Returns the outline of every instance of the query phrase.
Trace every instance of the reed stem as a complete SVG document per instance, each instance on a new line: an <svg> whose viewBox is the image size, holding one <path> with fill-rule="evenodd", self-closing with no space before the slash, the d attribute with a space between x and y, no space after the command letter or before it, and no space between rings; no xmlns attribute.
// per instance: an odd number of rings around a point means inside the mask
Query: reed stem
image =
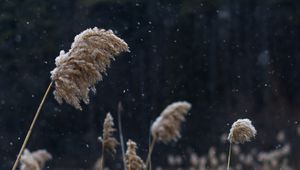
<svg viewBox="0 0 300 170"><path fill-rule="evenodd" d="M123 136L122 127L121 118L121 114L123 110L123 108L121 102L119 102L118 105L118 120L119 134L121 146L122 151L123 165L125 170L127 170L126 164L125 161L125 149Z"/></svg>
<svg viewBox="0 0 300 170"><path fill-rule="evenodd" d="M149 169L152 170L152 164L151 157L150 155L149 165ZM149 149L150 151L151 139L151 134L149 134L149 142L148 140L149 144Z"/></svg>
<svg viewBox="0 0 300 170"><path fill-rule="evenodd" d="M48 87L45 93L37 110L34 117L29 129L27 133L21 148L19 152L16 160L13 166L12 170L16 170L18 164L20 160L22 154L27 144L31 134L33 128L39 115L46 98L50 90L53 83L53 82L52 80Z"/></svg>
<svg viewBox="0 0 300 170"><path fill-rule="evenodd" d="M154 148L156 141L156 139L155 136L152 140L151 144L149 148L147 159L146 164L146 170L148 169L151 159L152 152Z"/></svg>
<svg viewBox="0 0 300 170"><path fill-rule="evenodd" d="M105 150L104 146L104 142L102 140L102 152L101 159L100 164L101 162L100 166L100 170L103 170L104 168L104 153L105 155L104 148Z"/></svg>
<svg viewBox="0 0 300 170"><path fill-rule="evenodd" d="M228 157L227 170L230 170L230 163L231 153L232 147L232 143L230 142L229 150Z"/></svg>

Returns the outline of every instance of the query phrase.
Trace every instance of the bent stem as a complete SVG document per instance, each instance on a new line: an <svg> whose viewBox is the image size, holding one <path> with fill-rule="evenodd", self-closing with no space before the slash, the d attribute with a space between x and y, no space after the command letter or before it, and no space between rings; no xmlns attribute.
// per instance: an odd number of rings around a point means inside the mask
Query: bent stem
<svg viewBox="0 0 300 170"><path fill-rule="evenodd" d="M46 98L50 90L53 83L53 82L52 80L48 87L45 93L37 110L34 117L29 129L27 133L21 148L19 152L16 160L13 166L12 170L16 170L18 164L20 160L20 158L27 144L31 134L33 128L39 115Z"/></svg>
<svg viewBox="0 0 300 170"><path fill-rule="evenodd" d="M151 144L149 148L148 154L146 162L146 170L148 169L151 159L152 152L154 148L154 146L156 142L156 140L155 136L152 140Z"/></svg>
<svg viewBox="0 0 300 170"><path fill-rule="evenodd" d="M230 142L229 150L228 157L227 170L230 170L230 163L231 153L232 147L232 143Z"/></svg>

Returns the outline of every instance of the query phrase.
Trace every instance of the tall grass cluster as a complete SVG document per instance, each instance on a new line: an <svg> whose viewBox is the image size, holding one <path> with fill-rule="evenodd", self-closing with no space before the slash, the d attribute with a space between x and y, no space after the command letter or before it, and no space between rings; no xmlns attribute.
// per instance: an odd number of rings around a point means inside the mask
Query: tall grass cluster
<svg viewBox="0 0 300 170"><path fill-rule="evenodd" d="M279 131L277 137L274 137L272 137L277 146L270 150L262 150L255 147L247 147L247 150L239 145L235 144L232 145L232 154L230 168L233 170L293 170L290 160L290 155L293 149L291 145L287 139L277 138L284 133ZM227 165L228 155L224 149L224 147L227 143L227 134L220 135L220 143L207 149L207 153L199 155L192 150L194 149L187 149L184 154L177 155L169 154L166 159L167 165L158 167L156 168L159 169L169 170L176 169L201 170L227 170Z"/></svg>
<svg viewBox="0 0 300 170"><path fill-rule="evenodd" d="M129 52L129 48L125 41L118 37L110 30L100 29L96 28L86 30L76 36L68 52L61 51L59 55L55 60L56 67L51 72L51 81L38 108L18 155L12 170L16 169L20 162L20 170L41 170L45 167L45 163L53 158L46 150L39 150L31 153L26 147L28 141L46 98L53 84L54 88L53 95L60 105L65 102L77 109L83 110L81 103L89 104L90 100L89 95L91 91L96 92L96 84L101 81L112 61L122 52ZM114 119L108 112L104 121L102 135L99 139L101 143L101 155L93 170L102 170L107 169L106 160L109 156L114 156L120 145L122 150L123 169L128 170L149 170L153 169L151 156L155 149L155 145L162 143L167 145L171 142L177 142L181 137L181 127L189 113L193 104L186 101L177 101L167 106L160 114L149 128L151 136L151 141L148 147L148 153L146 158L140 157L138 153L138 144L131 139L127 141L125 149L123 137L120 113L123 111L121 103L118 107L118 131L115 126ZM288 161L283 157L289 153L290 147L288 144L281 148L273 151L265 152L259 152L255 150L248 153L242 153L239 145L248 142L254 138L257 132L250 119L240 119L233 123L231 128L227 137L229 146L228 155L223 152L218 153L215 147L211 147L206 155L199 156L191 151L189 156L190 160L186 161L180 156L169 155L168 160L171 169L186 167L190 170L226 170L233 169L237 170L242 169L256 169L269 170L279 168L289 170ZM120 142L115 137L117 131L120 137ZM154 168L159 170L159 167ZM169 169L164 167L163 169Z"/></svg>

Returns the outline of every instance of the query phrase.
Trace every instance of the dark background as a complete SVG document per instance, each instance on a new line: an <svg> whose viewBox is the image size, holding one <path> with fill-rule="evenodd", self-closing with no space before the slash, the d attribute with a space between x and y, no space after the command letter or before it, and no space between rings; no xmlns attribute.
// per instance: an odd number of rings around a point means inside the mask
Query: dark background
<svg viewBox="0 0 300 170"><path fill-rule="evenodd" d="M0 7L0 159L0 169L10 169L20 148L34 113L49 82L50 71L55 67L54 60L61 50L68 50L73 40L74 36L87 28L95 26L112 30L129 44L131 53L122 54L112 64L107 76L97 86L97 95L91 95L91 103L81 112L66 104L60 105L54 100L52 92L48 97L28 145L29 150L45 148L54 155L54 160L49 164L51 170L55 167L78 169L91 168L102 151L96 137L101 135L104 116L109 111L117 119L117 102L122 101L124 107L123 120L122 119L125 140L131 138L139 144L139 153L144 160L146 156L150 124L168 104L180 100L187 100L193 104L192 112L182 130L182 138L178 143L169 145L157 145L154 151L154 164L163 166L165 157L169 153L180 153L184 155L187 148L191 148L200 154L206 152L210 145L218 146L221 134L228 132L232 122L239 118L251 118L258 131L258 135L254 142L244 145L243 148L254 147L261 149L274 149L276 145L275 136L279 130L285 130L288 140L292 145L292 166L297 167L300 137L294 134L299 122L300 97L299 82L300 48L299 44L300 34L300 1L296 0L151 0L144 1L134 0L49 0L45 1L33 0L1 0ZM219 149L226 152L228 146ZM120 161L120 156L115 157Z"/></svg>

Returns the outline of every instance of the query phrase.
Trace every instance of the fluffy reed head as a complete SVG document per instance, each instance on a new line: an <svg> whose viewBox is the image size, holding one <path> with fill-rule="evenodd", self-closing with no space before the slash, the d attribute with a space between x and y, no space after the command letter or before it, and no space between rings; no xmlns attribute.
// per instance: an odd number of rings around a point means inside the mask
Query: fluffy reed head
<svg viewBox="0 0 300 170"><path fill-rule="evenodd" d="M103 149L107 151L108 152L112 153L112 154L116 152L116 147L119 143L118 142L113 136L113 132L117 131L116 130L114 127L113 117L112 117L110 113L107 113L106 117L104 121L103 128L103 136L98 138L102 143L103 145Z"/></svg>
<svg viewBox="0 0 300 170"><path fill-rule="evenodd" d="M165 109L152 125L151 128L151 133L153 137L154 138L159 141L161 141L165 143L167 143L173 140L176 141L181 137L180 130L181 124L184 120L185 122L185 117L190 109L191 109L191 104L187 102L183 101L184 102L177 102L173 103L165 108Z"/></svg>
<svg viewBox="0 0 300 170"><path fill-rule="evenodd" d="M95 28L86 30L76 36L70 50L66 54L63 50L55 60L56 68L51 71L51 78L55 83L55 87L54 94L55 98L60 104L64 101L78 109L82 109L80 104L81 100L87 105L89 102L89 90L96 92L95 85L97 82L102 80L102 74L106 74L106 69L110 66L111 60L114 60L114 57L122 52L129 51L128 44L118 37L110 30L98 29L96 26Z"/></svg>
<svg viewBox="0 0 300 170"><path fill-rule="evenodd" d="M251 138L254 138L257 132L255 128L252 124L252 122L248 119L239 119L235 122L234 122L230 130L229 136L228 137L228 141L229 139L230 143L237 143L235 144L251 141Z"/></svg>
<svg viewBox="0 0 300 170"><path fill-rule="evenodd" d="M137 146L135 142L129 139L127 143L127 149L125 157L125 162L127 169L128 170L140 170L145 169L145 165L143 161L136 153Z"/></svg>
<svg viewBox="0 0 300 170"><path fill-rule="evenodd" d="M52 158L51 154L49 153L45 150L38 150L34 152L31 153L28 149L25 149L23 154L21 157L21 161L20 159L21 165L20 170L39 170L43 169L44 166L46 161L51 160Z"/></svg>

